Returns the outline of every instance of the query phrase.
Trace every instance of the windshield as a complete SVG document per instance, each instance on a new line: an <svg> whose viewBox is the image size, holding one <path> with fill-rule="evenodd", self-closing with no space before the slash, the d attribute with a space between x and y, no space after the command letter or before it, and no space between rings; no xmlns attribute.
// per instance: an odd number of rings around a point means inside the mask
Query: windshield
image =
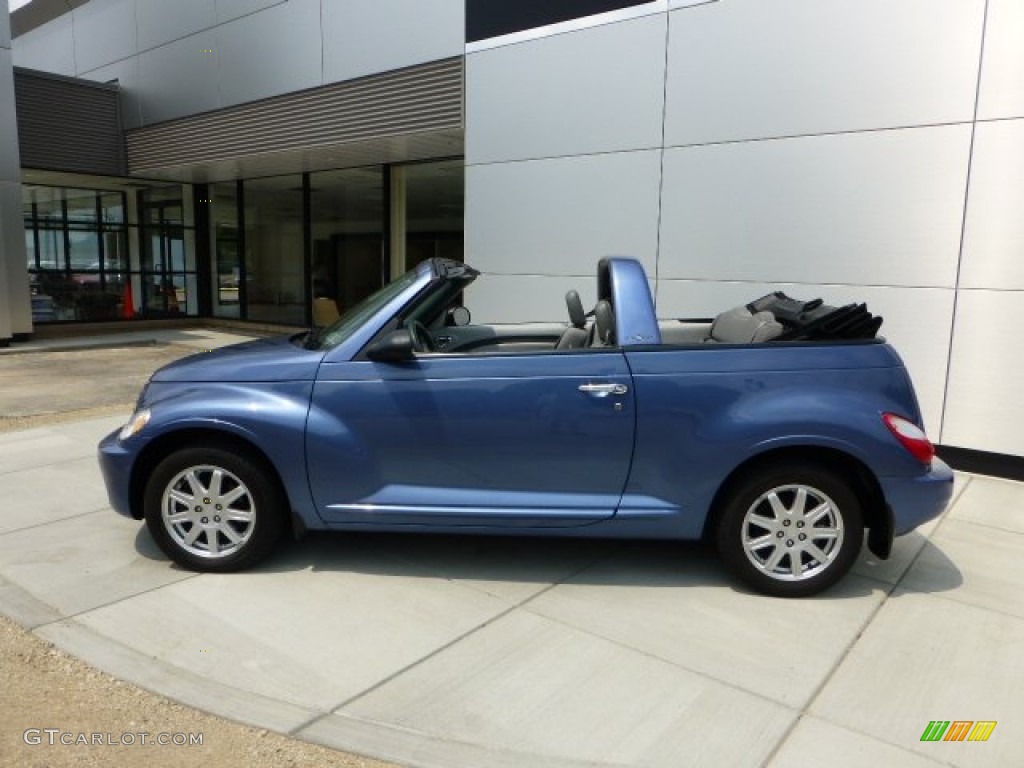
<svg viewBox="0 0 1024 768"><path fill-rule="evenodd" d="M326 349L331 348L343 342L356 330L388 303L416 281L418 274L415 268L396 279L348 310L334 323L318 332L311 333L306 345L309 349Z"/></svg>

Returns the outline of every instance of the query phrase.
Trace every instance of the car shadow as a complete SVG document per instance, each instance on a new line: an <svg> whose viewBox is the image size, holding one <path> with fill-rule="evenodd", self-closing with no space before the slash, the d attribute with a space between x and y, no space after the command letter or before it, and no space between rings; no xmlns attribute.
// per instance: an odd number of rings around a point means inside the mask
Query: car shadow
<svg viewBox="0 0 1024 768"><path fill-rule="evenodd" d="M385 577L443 579L488 591L503 592L499 584L546 586L569 582L577 585L664 588L715 587L742 594L755 594L730 576L711 545L701 542L616 540L432 534L311 532L300 540L285 540L269 558L247 572L260 575L344 572ZM927 541L920 555L908 559L912 562L927 553L931 575L925 588L898 586L902 592L941 592L955 589L964 582L958 568L936 547ZM888 589L894 580L902 582L909 563L887 579L873 576L861 566L835 587L812 599L858 598ZM136 551L147 559L165 561L171 568L180 569L162 554L143 525L136 538ZM871 559L865 548L858 565ZM920 542L906 542L916 550Z"/></svg>

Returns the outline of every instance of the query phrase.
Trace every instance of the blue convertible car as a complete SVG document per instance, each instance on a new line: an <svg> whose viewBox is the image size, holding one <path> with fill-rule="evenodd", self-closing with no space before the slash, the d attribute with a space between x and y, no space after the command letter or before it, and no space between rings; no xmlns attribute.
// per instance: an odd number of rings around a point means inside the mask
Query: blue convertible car
<svg viewBox="0 0 1024 768"><path fill-rule="evenodd" d="M811 595L835 583L852 566L865 538L877 556L888 557L893 538L940 514L952 493L952 472L933 453L907 372L895 351L874 333L881 322L859 307L832 308L775 294L704 320L657 320L643 267L633 259L609 258L597 265L597 305L586 315L574 290L567 294L569 323L470 324L464 302L480 273L463 264L444 260L427 261L353 308L331 327L287 338L254 341L183 359L154 373L128 423L99 444L100 460L112 506L122 514L145 520L156 542L176 563L200 571L228 571L250 566L267 555L285 532L311 529L456 532L710 540L734 573L755 589L782 597Z"/></svg>

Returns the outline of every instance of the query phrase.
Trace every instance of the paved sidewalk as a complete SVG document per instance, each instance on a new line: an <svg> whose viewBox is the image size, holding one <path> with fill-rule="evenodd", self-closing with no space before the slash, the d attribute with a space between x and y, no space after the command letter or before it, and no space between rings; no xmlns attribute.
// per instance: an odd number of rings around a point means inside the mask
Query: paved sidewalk
<svg viewBox="0 0 1024 768"><path fill-rule="evenodd" d="M126 414L0 435L0 611L97 667L189 705L324 744L413 766L773 766L1020 766L1024 755L1024 486L994 478L959 476L956 502L944 518L898 541L893 559L881 565L865 555L841 587L822 598L798 601L775 600L745 593L730 583L718 561L696 545L369 535L318 535L287 545L263 567L236 575L196 575L173 566L158 552L142 525L110 512L94 457L96 441L123 421ZM923 730L933 720L998 720L987 743L920 742Z"/></svg>

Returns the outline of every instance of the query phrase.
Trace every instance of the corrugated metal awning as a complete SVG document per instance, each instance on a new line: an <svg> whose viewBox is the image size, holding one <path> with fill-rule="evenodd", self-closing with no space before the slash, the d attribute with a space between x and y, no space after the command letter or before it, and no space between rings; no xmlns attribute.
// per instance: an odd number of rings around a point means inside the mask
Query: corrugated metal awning
<svg viewBox="0 0 1024 768"><path fill-rule="evenodd" d="M132 130L126 134L129 173L134 174L197 181L225 179L463 154L463 57L457 57L294 93Z"/></svg>
<svg viewBox="0 0 1024 768"><path fill-rule="evenodd" d="M118 86L15 67L14 74L17 119L21 165L26 168L32 168L107 175L121 175L125 173L124 150L118 107L119 90Z"/></svg>

